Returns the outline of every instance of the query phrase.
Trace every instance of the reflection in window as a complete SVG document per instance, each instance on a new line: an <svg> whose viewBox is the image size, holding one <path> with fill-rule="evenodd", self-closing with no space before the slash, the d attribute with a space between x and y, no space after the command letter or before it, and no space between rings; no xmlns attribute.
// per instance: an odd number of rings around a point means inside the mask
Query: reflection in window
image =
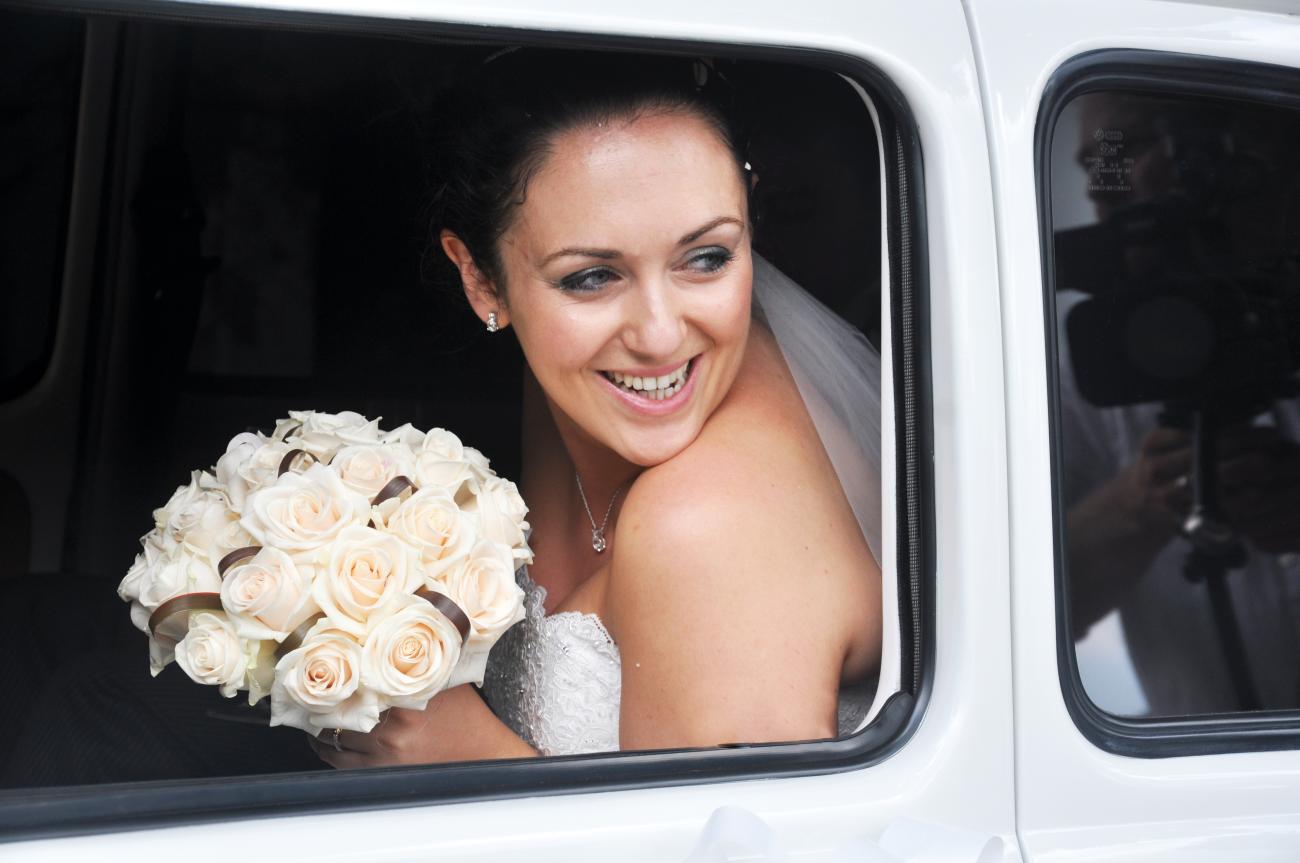
<svg viewBox="0 0 1300 863"><path fill-rule="evenodd" d="M1175 715L1300 707L1300 452L1300 165L1294 158L1300 112L1244 103L1101 91L1075 98L1057 120L1051 152L1065 568L1080 674L1091 699L1103 709L1123 715Z"/></svg>
<svg viewBox="0 0 1300 863"><path fill-rule="evenodd" d="M1065 510L1063 551L1080 676L1092 702L1114 714L1168 716L1300 706L1300 403L1296 399L1300 349L1300 168L1294 158L1300 113L1243 103L1097 91L1072 100L1058 120L1052 143L1052 207L1061 402L1061 493Z"/></svg>

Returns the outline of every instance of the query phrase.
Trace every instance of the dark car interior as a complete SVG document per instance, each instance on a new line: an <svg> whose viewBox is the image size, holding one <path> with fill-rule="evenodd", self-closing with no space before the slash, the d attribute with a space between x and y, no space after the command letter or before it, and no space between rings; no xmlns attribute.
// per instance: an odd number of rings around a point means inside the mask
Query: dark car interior
<svg viewBox="0 0 1300 863"><path fill-rule="evenodd" d="M290 409L352 410L383 418L383 425L447 426L489 456L501 475L518 475L521 357L513 340L486 336L432 253L424 215L431 172L425 141L439 122L438 96L503 45L431 32L402 37L331 30L67 14L0 8L0 389L0 599L6 612L0 651L8 693L0 705L0 786L11 788L313 769L320 766L296 730L264 728L266 718L191 682L175 667L150 680L145 639L132 625L116 590L157 507L197 468L209 466L238 431L269 428ZM757 249L879 343L881 200L877 135L859 93L833 71L753 59L716 60L752 104Z"/></svg>

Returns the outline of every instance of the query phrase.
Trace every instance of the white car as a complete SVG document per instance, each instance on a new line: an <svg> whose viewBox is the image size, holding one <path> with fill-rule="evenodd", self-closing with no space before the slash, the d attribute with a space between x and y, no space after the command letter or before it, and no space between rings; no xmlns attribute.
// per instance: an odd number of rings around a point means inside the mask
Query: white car
<svg viewBox="0 0 1300 863"><path fill-rule="evenodd" d="M523 0L70 0L0 5L9 68L35 70L4 83L5 139L21 150L5 171L0 317L0 535L14 571L0 570L6 606L63 621L54 636L6 624L34 658L8 675L10 704L35 702L48 657L119 642L95 628L125 608L62 617L48 610L48 584L111 594L150 506L192 466L177 437L208 453L252 416L372 391L364 410L422 418L416 368L376 385L322 344L340 326L371 334L376 364L408 363L414 338L441 363L439 332L394 285L418 270L419 152L397 131L474 57L516 44L540 52L575 47L694 56L764 92L776 157L759 182L801 173L773 193L774 256L808 284L826 273L826 298L882 346L885 381L885 647L876 697L859 733L836 740L440 766L153 779L146 765L79 784L9 783L0 793L0 859L31 861L86 859L482 861L876 860L1013 861L1300 861L1300 569L1285 525L1263 540L1238 523L1225 539L1207 474L1182 467L1167 479L1201 517L1153 545L1138 571L1160 553L1207 566L1168 608L1126 592L1094 599L1085 552L1112 548L1085 538L1076 508L1108 470L1075 448L1095 410L1119 470L1162 416L1207 448L1217 426L1251 426L1289 459L1300 329L1300 158L1300 6L1291 0L912 0L906 3ZM1118 300L1107 287L1142 271L1152 247L1185 260ZM0 759L38 765L55 754L22 749L37 715L21 711ZM464 435L487 451L514 415L503 397ZM1275 593L1257 598L1230 551L1259 556ZM413 309L407 330L374 334L367 309ZM453 386L437 410L468 416L476 394ZM102 670L84 657L61 685L87 686ZM1279 618L1231 623L1231 599ZM1241 302L1185 300L1213 293L1205 276ZM1191 663L1205 687L1174 686ZM1106 557L1098 571L1122 574L1128 564Z"/></svg>

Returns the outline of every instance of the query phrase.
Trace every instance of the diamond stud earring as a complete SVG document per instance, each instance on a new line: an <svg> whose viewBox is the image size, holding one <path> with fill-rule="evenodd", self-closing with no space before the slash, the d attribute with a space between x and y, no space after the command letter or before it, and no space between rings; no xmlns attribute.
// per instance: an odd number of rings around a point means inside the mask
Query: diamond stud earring
<svg viewBox="0 0 1300 863"><path fill-rule="evenodd" d="M498 332L500 328L498 324L496 311L490 311L487 317L486 328L489 333L494 333Z"/></svg>

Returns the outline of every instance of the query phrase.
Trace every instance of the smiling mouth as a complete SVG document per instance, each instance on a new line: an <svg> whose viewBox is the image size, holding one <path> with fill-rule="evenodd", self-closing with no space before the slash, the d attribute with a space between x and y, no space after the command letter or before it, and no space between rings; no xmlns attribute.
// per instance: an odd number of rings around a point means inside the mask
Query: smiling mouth
<svg viewBox="0 0 1300 863"><path fill-rule="evenodd" d="M637 376L614 372L600 371L602 375L613 384L629 394L652 401L660 401L670 398L682 389L693 370L696 357L684 363L678 368L666 374L658 376Z"/></svg>

